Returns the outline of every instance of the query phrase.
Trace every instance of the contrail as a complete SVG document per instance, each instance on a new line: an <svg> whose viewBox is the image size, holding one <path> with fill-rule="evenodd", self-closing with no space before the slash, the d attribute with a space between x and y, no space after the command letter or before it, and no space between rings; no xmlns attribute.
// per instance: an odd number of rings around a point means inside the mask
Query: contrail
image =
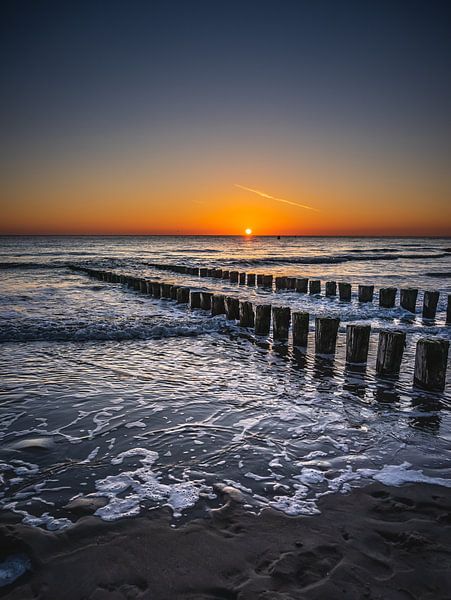
<svg viewBox="0 0 451 600"><path fill-rule="evenodd" d="M264 198L271 199L280 202L299 207L305 209L320 212L320 210L312 207L284 199L275 197L260 191L238 184L234 184L234 186L244 190L252 192Z"/></svg>

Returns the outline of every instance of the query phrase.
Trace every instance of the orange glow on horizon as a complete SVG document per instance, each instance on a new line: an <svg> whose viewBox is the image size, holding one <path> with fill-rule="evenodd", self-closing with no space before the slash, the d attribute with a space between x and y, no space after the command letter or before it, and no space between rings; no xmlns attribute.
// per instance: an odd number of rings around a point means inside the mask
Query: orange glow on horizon
<svg viewBox="0 0 451 600"><path fill-rule="evenodd" d="M252 230L251 228L247 228L245 231L246 236L248 236L252 235Z"/></svg>

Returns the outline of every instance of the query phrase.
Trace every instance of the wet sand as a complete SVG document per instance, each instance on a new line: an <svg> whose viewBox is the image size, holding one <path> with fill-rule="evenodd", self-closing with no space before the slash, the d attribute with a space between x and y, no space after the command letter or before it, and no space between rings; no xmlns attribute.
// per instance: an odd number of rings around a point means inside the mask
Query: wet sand
<svg viewBox="0 0 451 600"><path fill-rule="evenodd" d="M81 516L74 528L57 534L27 527L3 517L0 527L1 558L14 552L24 552L32 559L33 571L0 591L0 597L17 600L31 599L100 600L138 599L159 600L189 599L193 600L222 599L251 600L332 599L438 599L451 597L451 489L429 485L391 487L375 484L346 495L328 495L320 501L321 514L312 517L290 518L267 509L259 516L251 515L225 493L223 507L204 519L198 519L172 529L170 514L165 510L150 512L145 516L109 524L91 516Z"/></svg>

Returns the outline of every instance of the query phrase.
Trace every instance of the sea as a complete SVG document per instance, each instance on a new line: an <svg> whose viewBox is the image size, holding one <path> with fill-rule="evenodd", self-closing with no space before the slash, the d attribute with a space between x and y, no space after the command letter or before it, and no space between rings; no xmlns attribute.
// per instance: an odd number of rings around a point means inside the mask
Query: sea
<svg viewBox="0 0 451 600"><path fill-rule="evenodd" d="M54 531L72 527L78 518L70 508L76 499L96 499L96 515L107 522L160 510L170 510L173 527L221 507L223 487L230 488L246 509L257 514L269 507L289 516L306 516L318 513L318 499L327 494L343 494L376 481L394 485L422 482L451 487L451 401L449 365L447 387L443 393L427 393L413 387L415 344L422 337L451 338L446 321L447 295L451 293L451 240L443 238L390 238L155 236L11 237L0 237L0 510L14 513L25 524ZM96 267L213 291L310 312L309 344L305 352L258 337L231 321L166 299L157 299L121 285L99 281L70 269L72 265ZM152 265L165 263L321 279L351 282L353 291L351 302L288 291L275 291L155 269ZM379 330L394 329L406 331L407 339L400 378L383 379L375 376L375 360ZM367 368L348 368L345 363L345 330L348 323L370 323L372 328ZM338 316L341 320L335 357L315 357L313 335L315 316ZM419 289L416 315L399 308L379 309L378 289L382 287L413 287ZM424 290L441 291L436 319L424 320L420 314ZM374 284L374 303L358 304L357 285Z"/></svg>

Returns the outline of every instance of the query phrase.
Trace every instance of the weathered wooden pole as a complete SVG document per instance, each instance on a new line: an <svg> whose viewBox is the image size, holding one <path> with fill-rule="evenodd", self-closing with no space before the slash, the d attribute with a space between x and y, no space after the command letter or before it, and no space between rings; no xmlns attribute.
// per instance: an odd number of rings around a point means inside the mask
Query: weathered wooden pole
<svg viewBox="0 0 451 600"><path fill-rule="evenodd" d="M177 295L178 289L182 286L176 285L172 285L171 288L170 296L172 300L176 300L177 299Z"/></svg>
<svg viewBox="0 0 451 600"><path fill-rule="evenodd" d="M230 271L229 274L230 282L233 283L237 283L238 281L238 271Z"/></svg>
<svg viewBox="0 0 451 600"><path fill-rule="evenodd" d="M177 303L182 304L188 303L190 299L190 289L191 288L182 286L177 289L176 298Z"/></svg>
<svg viewBox="0 0 451 600"><path fill-rule="evenodd" d="M418 290L414 288L400 288L400 306L406 310L412 313L416 313L416 305Z"/></svg>
<svg viewBox="0 0 451 600"><path fill-rule="evenodd" d="M291 316L291 312L289 307L272 307L273 329L273 341L284 341L288 340L289 329L290 325Z"/></svg>
<svg viewBox="0 0 451 600"><path fill-rule="evenodd" d="M273 275L264 275L263 278L263 286L267 288L271 288L272 290L273 282Z"/></svg>
<svg viewBox="0 0 451 600"><path fill-rule="evenodd" d="M308 342L309 322L309 313L303 312L292 312L292 330L293 346L302 347L306 347Z"/></svg>
<svg viewBox="0 0 451 600"><path fill-rule="evenodd" d="M246 273L241 272L240 274L239 272L239 285L245 285L246 283Z"/></svg>
<svg viewBox="0 0 451 600"><path fill-rule="evenodd" d="M141 279L139 283L140 287L140 291L143 293L147 293L147 284L146 280L142 279Z"/></svg>
<svg viewBox="0 0 451 600"><path fill-rule="evenodd" d="M414 376L414 386L427 390L434 391L444 391L446 380L446 370L448 357L449 341L444 339L434 338L420 338L417 343L416 350Z"/></svg>
<svg viewBox="0 0 451 600"><path fill-rule="evenodd" d="M358 288L358 298L361 303L373 302L374 290L374 285L359 285Z"/></svg>
<svg viewBox="0 0 451 600"><path fill-rule="evenodd" d="M247 285L250 286L255 286L256 282L256 276L254 273L251 273L247 274Z"/></svg>
<svg viewBox="0 0 451 600"><path fill-rule="evenodd" d="M389 287L387 288L381 288L379 291L379 306L383 308L394 308L395 304L397 292L397 288Z"/></svg>
<svg viewBox="0 0 451 600"><path fill-rule="evenodd" d="M214 271L216 270L212 268L208 268L207 271L207 275L210 279L211 278L214 276Z"/></svg>
<svg viewBox="0 0 451 600"><path fill-rule="evenodd" d="M325 285L325 293L326 297L331 297L336 296L337 292L337 285L335 281L327 281Z"/></svg>
<svg viewBox="0 0 451 600"><path fill-rule="evenodd" d="M307 293L308 289L308 278L296 278L296 284L295 288L298 293Z"/></svg>
<svg viewBox="0 0 451 600"><path fill-rule="evenodd" d="M271 319L271 304L263 304L255 306L255 334L264 336L268 335L270 331Z"/></svg>
<svg viewBox="0 0 451 600"><path fill-rule="evenodd" d="M446 321L447 325L451 323L451 295L448 295L447 306Z"/></svg>
<svg viewBox="0 0 451 600"><path fill-rule="evenodd" d="M208 277L208 268L205 268L203 267L199 269L199 276L202 277Z"/></svg>
<svg viewBox="0 0 451 600"><path fill-rule="evenodd" d="M213 294L211 300L211 312L212 316L221 315L221 314L225 314L226 310L225 309L225 296L221 294Z"/></svg>
<svg viewBox="0 0 451 600"><path fill-rule="evenodd" d="M286 289L287 285L286 277L278 276L279 277L275 277L275 284L276 290Z"/></svg>
<svg viewBox="0 0 451 600"><path fill-rule="evenodd" d="M428 319L435 319L436 313L439 297L439 291L425 291L423 299L423 318Z"/></svg>
<svg viewBox="0 0 451 600"><path fill-rule="evenodd" d="M342 301L350 301L351 299L351 284L346 282L340 282L338 283L339 295L339 299Z"/></svg>
<svg viewBox="0 0 451 600"><path fill-rule="evenodd" d="M201 308L201 292L196 290L191 290L190 293L190 307L194 309L195 308Z"/></svg>
<svg viewBox="0 0 451 600"><path fill-rule="evenodd" d="M201 292L201 309L209 311L211 310L211 303L212 293L210 292Z"/></svg>
<svg viewBox="0 0 451 600"><path fill-rule="evenodd" d="M376 363L376 373L379 375L395 375L399 374L404 350L405 346L406 336L405 332L387 330L385 331L380 331Z"/></svg>
<svg viewBox="0 0 451 600"><path fill-rule="evenodd" d="M158 282L152 282L152 296L155 298L160 298L161 296L161 284Z"/></svg>
<svg viewBox="0 0 451 600"><path fill-rule="evenodd" d="M222 273L222 279L225 279L226 280L230 278L230 271L226 270L223 270Z"/></svg>
<svg viewBox="0 0 451 600"><path fill-rule="evenodd" d="M226 296L225 301L225 306L227 319L232 320L239 320L239 299L231 296Z"/></svg>
<svg viewBox="0 0 451 600"><path fill-rule="evenodd" d="M256 278L257 286L259 287L263 287L263 274L257 274Z"/></svg>
<svg viewBox="0 0 451 600"><path fill-rule="evenodd" d="M164 298L170 299L171 297L171 292L172 286L171 284L163 283L161 285L161 297Z"/></svg>
<svg viewBox="0 0 451 600"><path fill-rule="evenodd" d="M340 321L340 318L324 317L317 317L315 320L315 354L334 354L335 352L338 329Z"/></svg>
<svg viewBox="0 0 451 600"><path fill-rule="evenodd" d="M366 363L368 355L371 326L369 325L355 324L349 324L346 329L346 363Z"/></svg>
<svg viewBox="0 0 451 600"><path fill-rule="evenodd" d="M294 277L288 277L286 278L287 284L287 289L296 289L296 278Z"/></svg>
<svg viewBox="0 0 451 600"><path fill-rule="evenodd" d="M252 303L249 301L240 301L239 310L239 321L240 326L245 327L254 327L254 312Z"/></svg>
<svg viewBox="0 0 451 600"><path fill-rule="evenodd" d="M316 294L320 294L321 292L321 281L319 280L310 280L309 283L309 294L313 295Z"/></svg>
<svg viewBox="0 0 451 600"><path fill-rule="evenodd" d="M221 279L222 277L222 269L215 268L217 269L213 269L213 278Z"/></svg>

